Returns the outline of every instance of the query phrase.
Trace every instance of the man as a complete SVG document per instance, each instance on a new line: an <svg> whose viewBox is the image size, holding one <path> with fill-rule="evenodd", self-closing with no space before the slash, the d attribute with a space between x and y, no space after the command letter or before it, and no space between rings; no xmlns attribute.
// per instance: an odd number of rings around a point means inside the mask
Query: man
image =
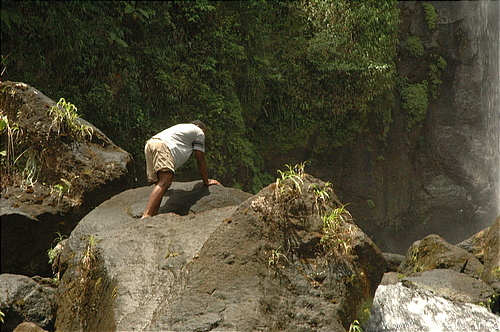
<svg viewBox="0 0 500 332"><path fill-rule="evenodd" d="M149 183L154 183L154 186L142 218L150 217L156 215L160 206L163 196L171 184L175 171L188 160L193 151L197 161L197 165L205 186L220 185L217 180L209 179L205 158L205 137L207 130L206 126L201 121L197 120L189 123L175 125L157 134L147 141L145 146L146 170Z"/></svg>

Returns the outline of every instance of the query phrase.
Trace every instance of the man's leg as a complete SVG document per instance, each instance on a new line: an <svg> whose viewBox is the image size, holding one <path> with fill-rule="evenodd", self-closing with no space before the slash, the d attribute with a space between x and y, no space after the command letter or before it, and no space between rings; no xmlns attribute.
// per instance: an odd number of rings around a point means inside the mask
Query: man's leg
<svg viewBox="0 0 500 332"><path fill-rule="evenodd" d="M156 182L149 199L148 203L144 212L142 218L149 217L156 215L160 206L163 197L166 191L171 185L174 174L172 171L158 171L158 182Z"/></svg>

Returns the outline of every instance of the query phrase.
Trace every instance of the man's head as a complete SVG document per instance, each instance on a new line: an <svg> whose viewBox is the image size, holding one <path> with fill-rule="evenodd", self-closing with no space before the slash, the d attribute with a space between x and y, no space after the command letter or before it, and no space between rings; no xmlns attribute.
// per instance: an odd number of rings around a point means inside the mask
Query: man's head
<svg viewBox="0 0 500 332"><path fill-rule="evenodd" d="M198 126L206 135L207 129L207 128L205 124L199 120L195 120L190 123L197 125L195 126Z"/></svg>

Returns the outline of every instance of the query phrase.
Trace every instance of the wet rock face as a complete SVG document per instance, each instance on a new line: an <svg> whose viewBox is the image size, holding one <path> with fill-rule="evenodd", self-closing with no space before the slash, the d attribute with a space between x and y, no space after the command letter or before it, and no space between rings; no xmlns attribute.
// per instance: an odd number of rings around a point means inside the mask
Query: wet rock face
<svg viewBox="0 0 500 332"><path fill-rule="evenodd" d="M423 26L421 34L411 30L406 32L422 38L427 55L420 59L428 69L434 56L441 56L448 63L441 76L442 83L438 89L438 98L430 100L428 111L421 131L409 139L420 140L408 150L411 166L409 181L411 185L405 213L401 214L403 229L407 230L414 240L431 233L438 234L451 243L457 243L488 226L499 214L498 198L499 188L498 168L500 164L498 133L500 129L499 96L498 83L498 45L499 41L498 20L499 3L464 2L454 3L444 1L432 3L436 10L438 17L436 29L431 31L427 29L422 4L417 2L402 2L403 27ZM403 57L398 70L403 75L408 75L415 82L428 79L428 71L412 76L412 57Z"/></svg>
<svg viewBox="0 0 500 332"><path fill-rule="evenodd" d="M3 115L8 118L9 129L2 131L2 140L8 141L12 149L2 166L1 196L0 201L1 233L1 272L48 276L52 275L46 252L53 246L56 232L68 235L79 220L94 207L115 194L130 187L131 181L131 155L118 147L98 129L82 119L76 119L73 125L91 129L92 137L79 140L69 135L61 128L62 122L53 121L50 111L57 104L35 88L23 83L1 82L0 102ZM12 160L17 160L16 165L12 164Z"/></svg>
<svg viewBox="0 0 500 332"><path fill-rule="evenodd" d="M386 260L370 239L349 220L339 221L335 227L347 237L331 242L330 251L325 251L322 240L323 222L318 213L317 199L310 184L325 189L325 183L306 175L301 192L290 184L277 196L275 183L251 198L241 195L238 205L226 199L231 191L221 186L211 186L201 196L196 182L184 184L184 189L174 183L172 192L165 199L160 210L167 212L148 219L138 219L139 206L145 207L151 189L146 187L126 191L101 204L79 223L66 243L60 259L63 270L57 298L58 308L56 326L58 330L82 331L86 329L143 330L208 330L233 331L278 330L297 331L326 329L344 332L355 319L366 318L376 289L386 268ZM185 215L169 212L170 203L178 197L197 197L181 210L191 211ZM331 191L329 209L340 205ZM95 262L91 269L89 262Z"/></svg>
<svg viewBox="0 0 500 332"><path fill-rule="evenodd" d="M443 84L439 90L440 96L430 106L422 134L424 139L421 150L416 154L417 170L428 193L421 193L422 200L416 200L415 203L428 203L427 220L438 223L441 229L434 231L451 243L456 243L488 226L500 213L500 203L498 199L500 191L500 148L499 144L500 120L500 91L498 86L499 74L499 2L462 2L458 5L445 2L437 2L434 7L443 18L437 39L438 47L448 64L443 76Z"/></svg>

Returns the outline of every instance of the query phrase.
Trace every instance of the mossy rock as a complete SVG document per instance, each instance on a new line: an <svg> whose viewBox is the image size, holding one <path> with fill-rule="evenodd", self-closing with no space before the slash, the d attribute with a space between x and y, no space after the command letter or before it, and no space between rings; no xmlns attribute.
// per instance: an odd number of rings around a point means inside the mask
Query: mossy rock
<svg viewBox="0 0 500 332"><path fill-rule="evenodd" d="M465 250L447 242L438 235L432 234L412 244L406 254L405 259L399 267L398 272L406 276L419 272L427 271L435 269L448 269L466 274L476 278L480 277L483 271L483 264L473 255Z"/></svg>

